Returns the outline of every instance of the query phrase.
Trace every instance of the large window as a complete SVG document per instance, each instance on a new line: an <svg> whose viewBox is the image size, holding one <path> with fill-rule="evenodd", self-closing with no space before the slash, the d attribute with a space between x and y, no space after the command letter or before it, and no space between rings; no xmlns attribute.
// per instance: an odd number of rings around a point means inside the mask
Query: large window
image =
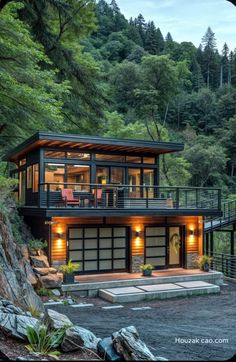
<svg viewBox="0 0 236 362"><path fill-rule="evenodd" d="M82 165L67 165L67 178L68 188L72 188L72 189L80 191L84 191L89 190L89 186L85 184L90 184L90 166ZM77 185L74 184L79 184Z"/></svg>
<svg viewBox="0 0 236 362"><path fill-rule="evenodd" d="M34 164L33 167L33 192L38 192L39 182L39 164Z"/></svg>
<svg viewBox="0 0 236 362"><path fill-rule="evenodd" d="M90 160L91 156L89 153L77 152L67 152L67 158L70 159L75 159L86 160Z"/></svg>
<svg viewBox="0 0 236 362"><path fill-rule="evenodd" d="M97 167L96 176L96 182L99 184L107 184L109 181L109 168L107 167Z"/></svg>
<svg viewBox="0 0 236 362"><path fill-rule="evenodd" d="M19 200L23 206L24 204L25 206L25 199L26 193L25 195L26 187L26 171L21 171L19 174Z"/></svg>
<svg viewBox="0 0 236 362"><path fill-rule="evenodd" d="M131 187L130 186L129 191L130 197L140 197L140 187L136 187L141 184L141 169L137 168L129 168L128 171L128 183Z"/></svg>
<svg viewBox="0 0 236 362"><path fill-rule="evenodd" d="M143 185L148 186L154 186L154 170L152 169L144 169L143 172ZM154 197L154 191L153 187L146 187L145 190L146 194L147 193L146 197L151 198L149 197Z"/></svg>
<svg viewBox="0 0 236 362"><path fill-rule="evenodd" d="M111 170L111 184L123 184L124 182L124 169L120 167L112 167Z"/></svg>
<svg viewBox="0 0 236 362"><path fill-rule="evenodd" d="M45 166L45 183L50 183L50 190L52 191L56 191L61 189L64 188L65 176L65 165L63 164L46 163Z"/></svg>

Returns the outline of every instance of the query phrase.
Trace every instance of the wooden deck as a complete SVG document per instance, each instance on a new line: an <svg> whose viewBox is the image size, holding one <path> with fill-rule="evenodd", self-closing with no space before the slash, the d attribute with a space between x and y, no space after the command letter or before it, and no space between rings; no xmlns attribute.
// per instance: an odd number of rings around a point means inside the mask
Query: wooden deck
<svg viewBox="0 0 236 362"><path fill-rule="evenodd" d="M148 277L143 277L141 273L127 273L123 272L125 273L115 273L84 275L79 275L75 277L75 281L81 283L106 282L113 281L125 280L148 279ZM190 269L174 268L176 269L172 269L157 271L153 271L153 277L166 277L179 276L192 275L201 274L205 274L207 273L201 271L198 269Z"/></svg>

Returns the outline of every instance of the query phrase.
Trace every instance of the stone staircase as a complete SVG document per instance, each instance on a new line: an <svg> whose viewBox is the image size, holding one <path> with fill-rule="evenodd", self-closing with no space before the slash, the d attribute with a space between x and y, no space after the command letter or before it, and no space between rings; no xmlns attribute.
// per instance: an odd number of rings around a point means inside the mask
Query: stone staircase
<svg viewBox="0 0 236 362"><path fill-rule="evenodd" d="M99 290L99 296L103 299L112 303L122 303L129 302L148 301L157 299L161 300L173 298L194 296L214 294L220 293L220 286L203 281L193 281L189 280L184 282L166 283L154 284L146 285L105 289Z"/></svg>

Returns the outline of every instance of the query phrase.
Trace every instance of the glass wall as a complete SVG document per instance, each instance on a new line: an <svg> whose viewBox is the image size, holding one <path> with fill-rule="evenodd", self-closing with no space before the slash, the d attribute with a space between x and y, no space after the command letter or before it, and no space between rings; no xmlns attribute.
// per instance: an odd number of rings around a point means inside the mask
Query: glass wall
<svg viewBox="0 0 236 362"><path fill-rule="evenodd" d="M139 168L129 168L128 171L128 183L131 187L129 189L129 193L130 197L140 197L140 187L138 187L136 186L141 184L141 169Z"/></svg>
<svg viewBox="0 0 236 362"><path fill-rule="evenodd" d="M67 165L67 183L73 184L72 185L68 185L68 188L71 188L78 191L87 191L89 190L89 186L85 185L90 183L90 166L82 165ZM74 184L81 184L79 185L73 185Z"/></svg>
<svg viewBox="0 0 236 362"><path fill-rule="evenodd" d="M53 191L57 191L62 189L63 187L64 189L65 175L65 164L60 164L46 163L45 166L45 183L50 183L50 190Z"/></svg>
<svg viewBox="0 0 236 362"><path fill-rule="evenodd" d="M25 205L26 195L26 171L21 171L19 174L19 200L22 205Z"/></svg>

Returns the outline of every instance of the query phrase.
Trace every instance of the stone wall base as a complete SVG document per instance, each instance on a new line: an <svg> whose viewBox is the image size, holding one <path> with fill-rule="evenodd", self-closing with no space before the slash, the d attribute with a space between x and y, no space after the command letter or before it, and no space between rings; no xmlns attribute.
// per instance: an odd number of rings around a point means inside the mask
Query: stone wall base
<svg viewBox="0 0 236 362"><path fill-rule="evenodd" d="M197 269L198 267L196 260L196 258L197 258L199 254L196 252L194 253L188 253L187 256L187 264L186 262L187 269Z"/></svg>
<svg viewBox="0 0 236 362"><path fill-rule="evenodd" d="M143 264L144 264L144 255L139 255L137 256L132 256L132 266L131 270L133 274L134 273L140 272L140 265Z"/></svg>

